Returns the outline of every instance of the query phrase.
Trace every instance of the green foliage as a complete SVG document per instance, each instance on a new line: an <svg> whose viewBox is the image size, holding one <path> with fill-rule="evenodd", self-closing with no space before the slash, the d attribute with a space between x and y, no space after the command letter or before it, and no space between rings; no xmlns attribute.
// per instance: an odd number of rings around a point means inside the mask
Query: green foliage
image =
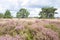
<svg viewBox="0 0 60 40"><path fill-rule="evenodd" d="M33 38L33 34L32 36L31 30L27 29L24 30L22 36L23 34L26 38L26 40L32 40ZM21 30L21 32L22 32L22 31Z"/></svg>
<svg viewBox="0 0 60 40"><path fill-rule="evenodd" d="M40 18L50 18L54 18L54 15L58 13L54 11L58 10L57 9L53 7L45 7L40 9L43 10L39 13ZM23 8L22 8L17 12L16 17L17 18L28 18L29 14L30 14L27 9ZM11 16L11 14L9 10L6 10L6 11L4 15L1 13L0 14L0 18L13 18L13 16ZM35 18L39 18L39 17L33 17Z"/></svg>
<svg viewBox="0 0 60 40"><path fill-rule="evenodd" d="M27 27L24 28L26 29L21 30L17 29L19 30L15 30L17 34L21 35L19 36L24 36L25 38L25 40L32 40L33 39L32 30Z"/></svg>
<svg viewBox="0 0 60 40"><path fill-rule="evenodd" d="M4 15L1 13L0 14L0 18L3 18Z"/></svg>
<svg viewBox="0 0 60 40"><path fill-rule="evenodd" d="M29 15L30 13L26 10L28 9L22 8L19 10L19 13L18 11L16 17L19 18L27 18Z"/></svg>
<svg viewBox="0 0 60 40"><path fill-rule="evenodd" d="M45 7L40 10L42 10L39 14L41 18L54 18L54 14L57 14L57 12L55 12L57 9L53 7Z"/></svg>
<svg viewBox="0 0 60 40"><path fill-rule="evenodd" d="M9 10L6 10L5 15L4 13L4 18L12 18L11 14Z"/></svg>

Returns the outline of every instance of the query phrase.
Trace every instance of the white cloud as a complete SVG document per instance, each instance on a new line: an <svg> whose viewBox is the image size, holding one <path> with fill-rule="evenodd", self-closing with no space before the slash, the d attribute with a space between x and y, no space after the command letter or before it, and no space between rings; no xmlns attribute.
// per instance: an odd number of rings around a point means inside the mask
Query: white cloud
<svg viewBox="0 0 60 40"><path fill-rule="evenodd" d="M21 6L23 7L24 6L28 4L29 0L22 0Z"/></svg>
<svg viewBox="0 0 60 40"><path fill-rule="evenodd" d="M41 8L29 8L30 15L29 16L29 17L40 16L38 15L41 10Z"/></svg>
<svg viewBox="0 0 60 40"><path fill-rule="evenodd" d="M30 5L37 5L41 6L40 5L44 6L48 5L47 6L51 4L52 3L48 0L30 0Z"/></svg>
<svg viewBox="0 0 60 40"><path fill-rule="evenodd" d="M54 15L56 16L54 17L60 17L60 8L57 9L59 10L55 11L59 13Z"/></svg>

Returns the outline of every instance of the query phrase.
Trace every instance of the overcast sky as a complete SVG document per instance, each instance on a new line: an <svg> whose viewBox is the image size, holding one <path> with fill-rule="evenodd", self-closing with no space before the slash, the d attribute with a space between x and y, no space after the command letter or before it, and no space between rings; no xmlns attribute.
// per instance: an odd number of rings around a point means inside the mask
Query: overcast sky
<svg viewBox="0 0 60 40"><path fill-rule="evenodd" d="M38 16L39 11L41 11L41 8L45 6L52 6L58 9L57 12L59 13L54 16L56 17L60 17L60 0L0 0L0 12L4 13L5 11L5 10L9 9L11 12L13 16L15 16L17 11L21 8L25 8L30 12L30 16Z"/></svg>

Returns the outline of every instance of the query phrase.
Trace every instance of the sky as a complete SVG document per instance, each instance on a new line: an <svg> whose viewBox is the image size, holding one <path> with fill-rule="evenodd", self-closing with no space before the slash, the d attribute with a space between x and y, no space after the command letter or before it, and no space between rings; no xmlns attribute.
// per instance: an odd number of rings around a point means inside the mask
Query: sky
<svg viewBox="0 0 60 40"><path fill-rule="evenodd" d="M22 8L26 8L30 13L30 15L28 16L35 17L33 16L38 16L38 14L41 10L42 7L48 6L52 7L52 6L58 9L59 10L55 11L59 13L54 16L56 17L60 17L60 0L0 0L0 13L4 13L7 9L10 10L10 11L13 17L14 16L15 17L16 16L16 12L17 12Z"/></svg>

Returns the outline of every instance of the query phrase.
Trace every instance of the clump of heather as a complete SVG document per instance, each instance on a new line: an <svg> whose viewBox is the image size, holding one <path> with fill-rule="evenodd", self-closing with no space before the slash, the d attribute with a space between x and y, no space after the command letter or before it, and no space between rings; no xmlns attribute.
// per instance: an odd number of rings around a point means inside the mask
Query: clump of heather
<svg viewBox="0 0 60 40"><path fill-rule="evenodd" d="M33 32L34 36L34 39L37 40L59 40L59 39L58 35L59 37L58 33L53 31L53 30L42 27L44 26L39 26L39 27L35 25L36 26L30 28L33 29L34 33Z"/></svg>
<svg viewBox="0 0 60 40"><path fill-rule="evenodd" d="M26 20L26 21L22 19L23 20L17 19L19 20L7 19L2 21L4 21L4 23L2 22L0 22L0 40L60 40L59 38L60 38L59 36L60 32L58 28L56 26L52 25L50 25L50 22L45 20L44 22L44 20L40 20L38 19L33 21L31 20L32 21ZM6 21L6 22L5 23L5 21Z"/></svg>
<svg viewBox="0 0 60 40"><path fill-rule="evenodd" d="M46 28L50 29L58 33L60 39L60 28L56 27L56 25L52 24L48 24L50 25L45 25L45 29Z"/></svg>

